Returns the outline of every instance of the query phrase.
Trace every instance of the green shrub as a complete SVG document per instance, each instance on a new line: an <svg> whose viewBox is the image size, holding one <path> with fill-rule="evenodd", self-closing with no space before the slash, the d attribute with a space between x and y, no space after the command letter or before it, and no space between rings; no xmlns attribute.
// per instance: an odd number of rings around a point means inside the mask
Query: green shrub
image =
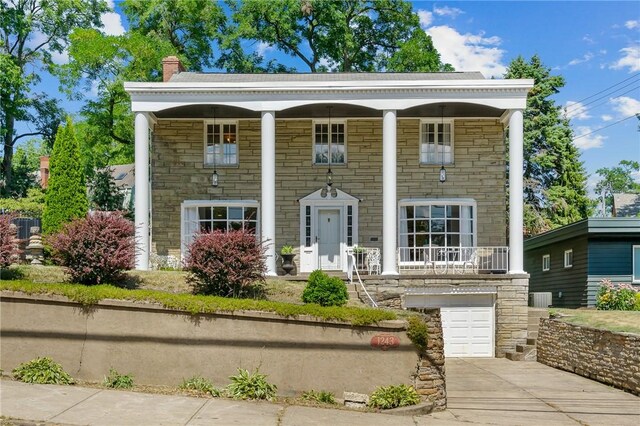
<svg viewBox="0 0 640 426"><path fill-rule="evenodd" d="M393 385L385 387L378 387L371 396L369 402L369 406L382 409L388 409L418 404L420 401L419 395L413 387L402 384L400 385Z"/></svg>
<svg viewBox="0 0 640 426"><path fill-rule="evenodd" d="M12 371L14 378L25 383L52 384L66 385L75 383L73 378L63 369L61 365L55 362L50 357L41 357L21 364Z"/></svg>
<svg viewBox="0 0 640 426"><path fill-rule="evenodd" d="M420 352L426 351L428 342L428 329L422 317L416 316L410 316L407 320L408 322L407 335L412 342Z"/></svg>
<svg viewBox="0 0 640 426"><path fill-rule="evenodd" d="M205 378L198 376L193 376L192 378L184 380L180 387L181 390L192 391L196 393L204 394L208 394L214 397L218 397L222 396L223 392L219 389L214 386L212 382Z"/></svg>
<svg viewBox="0 0 640 426"><path fill-rule="evenodd" d="M253 374L244 369L238 369L238 374L229 378L233 382L227 386L227 391L229 396L235 399L268 400L272 400L275 399L277 392L277 386L266 381L267 376L259 373L257 369Z"/></svg>
<svg viewBox="0 0 640 426"><path fill-rule="evenodd" d="M321 403L330 404L336 404L335 397L333 393L325 391L316 391L312 390L303 393L301 398L305 401L317 402Z"/></svg>
<svg viewBox="0 0 640 426"><path fill-rule="evenodd" d="M636 310L640 310L640 308L637 301L639 292L631 284L620 284L616 285L606 278L601 281L601 286L596 296L596 307L600 310L625 310L629 311Z"/></svg>
<svg viewBox="0 0 640 426"><path fill-rule="evenodd" d="M109 388L118 389L131 389L134 384L133 380L133 376L129 374L127 375L123 375L119 374L117 370L110 368L109 371L109 375L104 378L103 385Z"/></svg>
<svg viewBox="0 0 640 426"><path fill-rule="evenodd" d="M308 303L314 303L323 306L341 306L347 303L348 297L347 289L344 281L337 277L330 277L325 273L320 270L316 270L311 273L306 286L303 292L302 297L303 302Z"/></svg>
<svg viewBox="0 0 640 426"><path fill-rule="evenodd" d="M293 246L289 245L283 245L281 249L281 254L284 255L293 254L293 250L294 250Z"/></svg>

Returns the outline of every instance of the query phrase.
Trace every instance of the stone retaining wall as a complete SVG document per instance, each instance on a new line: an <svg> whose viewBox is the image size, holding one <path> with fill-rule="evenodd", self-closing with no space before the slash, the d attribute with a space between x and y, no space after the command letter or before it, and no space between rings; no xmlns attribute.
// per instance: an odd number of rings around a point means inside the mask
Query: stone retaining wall
<svg viewBox="0 0 640 426"><path fill-rule="evenodd" d="M541 319L537 345L537 361L559 369L572 372L597 381L623 389L640 396L640 335L613 332L575 325L552 319Z"/></svg>
<svg viewBox="0 0 640 426"><path fill-rule="evenodd" d="M152 304L141 304L117 300L106 300L88 307L57 296L31 296L20 293L2 292L0 300L0 332L2 336L0 351L0 368L8 373L21 363L43 356L49 356L61 364L73 377L88 381L102 381L111 366L123 374L132 374L137 384L177 386L186 378L198 375L208 378L217 386L225 386L238 367L252 371L257 368L278 386L278 395L294 395L312 389L330 391L340 398L344 391L370 394L376 387L402 383L414 386L425 400L433 401L435 409L444 409L446 405L444 358L439 310L424 312L431 338L428 350L421 355L407 336L405 321L385 321L377 325L359 326L309 317L287 318L265 312L242 312L193 315Z"/></svg>
<svg viewBox="0 0 640 426"><path fill-rule="evenodd" d="M453 290L464 290L464 288L495 288L495 357L504 357L507 352L515 351L516 345L526 343L527 335L528 311L528 275L487 275L477 274L473 275L444 276L439 275L405 276L401 275L397 278L379 277L366 277L363 282L368 291L376 302L381 306L401 309L405 307L404 299L407 288L433 287L446 288Z"/></svg>

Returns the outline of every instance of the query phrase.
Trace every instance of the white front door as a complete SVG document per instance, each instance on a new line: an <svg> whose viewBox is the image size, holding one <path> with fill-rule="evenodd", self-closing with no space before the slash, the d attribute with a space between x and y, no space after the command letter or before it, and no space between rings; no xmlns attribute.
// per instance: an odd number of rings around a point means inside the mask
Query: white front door
<svg viewBox="0 0 640 426"><path fill-rule="evenodd" d="M341 255L340 251L341 241L340 209L318 209L318 258L319 268L323 270L341 270Z"/></svg>

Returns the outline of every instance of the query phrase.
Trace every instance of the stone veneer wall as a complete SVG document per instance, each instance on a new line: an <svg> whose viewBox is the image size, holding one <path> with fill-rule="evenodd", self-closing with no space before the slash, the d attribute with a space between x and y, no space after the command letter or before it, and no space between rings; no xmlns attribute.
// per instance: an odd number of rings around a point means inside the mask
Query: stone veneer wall
<svg viewBox="0 0 640 426"><path fill-rule="evenodd" d="M587 327L579 326L552 319L541 319L537 345L537 361L550 366L575 373L594 380L626 390L636 395L640 395L640 335L619 333Z"/></svg>
<svg viewBox="0 0 640 426"><path fill-rule="evenodd" d="M213 169L203 165L204 141L204 125L202 120L159 120L154 129L151 156L152 206L152 247L160 255L180 255L180 203L185 200L260 200L261 120L244 119L238 121L239 165L235 167L218 167L220 186L213 189L208 182ZM420 121L416 119L399 119L397 130L397 200L408 198L473 198L478 202L477 226L479 246L506 246L506 230L505 149L502 124L497 119L456 119L454 127L454 164L447 166L447 183L438 183L439 165L419 165L419 143ZM299 199L320 188L325 182L326 166L313 166L312 161L312 120L276 120L276 249L285 244L299 246ZM359 245L382 248L382 119L355 119L347 121L347 165L332 165L336 187L360 199L359 214Z"/></svg>
<svg viewBox="0 0 640 426"><path fill-rule="evenodd" d="M418 310L424 317L428 330L428 347L426 353L421 356L413 386L421 396L426 397L434 403L434 410L445 410L447 402L444 345L440 309L426 309L422 310Z"/></svg>
<svg viewBox="0 0 640 426"><path fill-rule="evenodd" d="M417 276L402 276L398 278L378 277L365 278L363 282L375 301L382 307L405 308L405 293L407 288L428 287L447 287L460 289L466 287L496 287L495 312L495 357L504 357L507 352L514 351L517 344L525 344L527 337L528 311L528 275L476 275L444 276L439 275Z"/></svg>

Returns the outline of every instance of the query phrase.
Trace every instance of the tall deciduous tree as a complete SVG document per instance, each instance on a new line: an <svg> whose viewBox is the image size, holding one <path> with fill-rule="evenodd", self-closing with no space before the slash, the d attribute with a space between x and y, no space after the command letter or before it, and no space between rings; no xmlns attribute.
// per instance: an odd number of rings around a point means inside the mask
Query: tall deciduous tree
<svg viewBox="0 0 640 426"><path fill-rule="evenodd" d="M535 234L588 217L591 205L586 193L586 173L577 148L573 143L573 135L568 120L562 116L560 108L551 97L565 85L564 77L557 75L551 75L550 69L543 65L539 57L535 54L528 62L520 56L511 62L506 73L505 78L527 78L534 79L534 87L529 93L524 118L524 172L525 232L530 235Z"/></svg>
<svg viewBox="0 0 640 426"><path fill-rule="evenodd" d="M598 196L604 192L605 199L604 214L610 212L613 205L613 197L612 193L633 193L640 194L640 183L634 180L634 174L640 174L640 162L631 160L621 160L618 166L607 168L599 168L596 172L601 178L596 185L595 191Z"/></svg>
<svg viewBox="0 0 640 426"><path fill-rule="evenodd" d="M429 37L420 28L418 16L413 12L411 3L403 0L318 0L314 1L286 0L267 2L260 0L231 1L230 6L234 12L233 18L237 25L236 30L230 37L250 40L272 46L286 54L298 59L312 72L335 71L343 72L392 70L403 71L439 71L452 68L441 63L439 55L433 46Z"/></svg>
<svg viewBox="0 0 640 426"><path fill-rule="evenodd" d="M0 133L3 149L3 161L1 170L4 181L4 194L12 188L12 166L14 145L23 137L40 135L51 142L64 115L55 101L40 93L33 93L32 88L39 80L39 73L53 65L52 55L63 52L67 45L70 32L75 28L82 27L100 26L100 15L108 9L104 0L1 0L0 5L0 84ZM34 130L22 133L17 132L15 123L20 121L32 122Z"/></svg>
<svg viewBox="0 0 640 426"><path fill-rule="evenodd" d="M88 209L87 193L84 176L79 154L78 144L71 119L67 118L66 125L59 128L50 161L50 174L45 199L45 205L42 218L43 233L50 234L59 231L64 224L76 218L86 217Z"/></svg>

